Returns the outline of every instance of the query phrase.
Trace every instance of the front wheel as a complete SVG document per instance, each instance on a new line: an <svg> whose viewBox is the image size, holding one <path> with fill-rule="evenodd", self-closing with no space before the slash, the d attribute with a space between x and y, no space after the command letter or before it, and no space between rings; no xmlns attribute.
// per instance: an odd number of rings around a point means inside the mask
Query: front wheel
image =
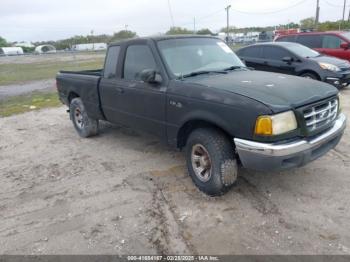
<svg viewBox="0 0 350 262"><path fill-rule="evenodd" d="M233 143L219 130L212 128L200 128L193 131L188 138L186 146L186 157L188 172L196 186L205 193L211 196L216 196L224 194L236 182L238 175L238 168L237 161L234 155L234 150Z"/></svg>
<svg viewBox="0 0 350 262"><path fill-rule="evenodd" d="M304 73L299 76L310 79L318 80L318 76L316 74L309 72L305 73Z"/></svg>
<svg viewBox="0 0 350 262"><path fill-rule="evenodd" d="M77 132L81 137L85 138L97 135L98 131L98 120L93 119L88 116L81 98L75 98L71 101L70 106L70 117Z"/></svg>

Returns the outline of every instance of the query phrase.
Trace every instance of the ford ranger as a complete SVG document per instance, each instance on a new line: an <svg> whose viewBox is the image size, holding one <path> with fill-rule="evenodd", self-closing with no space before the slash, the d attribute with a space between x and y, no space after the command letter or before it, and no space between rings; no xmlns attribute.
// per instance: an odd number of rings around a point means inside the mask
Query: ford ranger
<svg viewBox="0 0 350 262"><path fill-rule="evenodd" d="M81 137L89 137L97 134L100 120L116 123L153 134L169 145L184 150L189 174L196 186L207 194L212 196L224 194L236 182L239 167L264 171L289 169L301 166L320 157L336 146L342 137L346 124L346 118L341 111L338 90L329 84L307 79L275 73L260 72L249 69L223 41L213 37L187 36L162 36L134 39L111 44L108 49L103 70L74 72L60 71L57 76L57 87L60 100L69 107L70 118L76 130Z"/></svg>

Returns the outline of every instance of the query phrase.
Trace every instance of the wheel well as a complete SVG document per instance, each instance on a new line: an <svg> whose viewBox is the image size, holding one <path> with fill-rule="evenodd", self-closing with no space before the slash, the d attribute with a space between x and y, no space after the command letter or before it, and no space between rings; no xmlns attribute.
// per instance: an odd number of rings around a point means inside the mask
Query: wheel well
<svg viewBox="0 0 350 262"><path fill-rule="evenodd" d="M304 74L308 73L312 74L316 76L318 80L321 80L321 78L318 73L314 72L316 71L308 70L303 70L305 71L301 71L298 75L300 76Z"/></svg>
<svg viewBox="0 0 350 262"><path fill-rule="evenodd" d="M79 96L79 95L74 92L70 92L69 97L68 95L68 99L69 105L73 99L81 96Z"/></svg>
<svg viewBox="0 0 350 262"><path fill-rule="evenodd" d="M232 136L227 132L219 126L208 121L202 120L192 120L187 122L182 126L178 132L177 137L177 147L181 149L182 148L186 145L187 140L192 131L198 128L214 128L219 130L225 134L228 138L232 138Z"/></svg>

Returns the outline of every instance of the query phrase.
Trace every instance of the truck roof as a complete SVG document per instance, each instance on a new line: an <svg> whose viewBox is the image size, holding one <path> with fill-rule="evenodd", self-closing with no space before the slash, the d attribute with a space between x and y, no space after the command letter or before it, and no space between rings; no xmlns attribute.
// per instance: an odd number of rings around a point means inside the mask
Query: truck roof
<svg viewBox="0 0 350 262"><path fill-rule="evenodd" d="M120 43L131 42L136 42L140 40L148 40L159 41L173 39L193 38L206 38L221 39L219 38L214 36L198 35L163 35L161 36L154 36L142 37L127 39L111 43L109 46L118 45L122 44Z"/></svg>

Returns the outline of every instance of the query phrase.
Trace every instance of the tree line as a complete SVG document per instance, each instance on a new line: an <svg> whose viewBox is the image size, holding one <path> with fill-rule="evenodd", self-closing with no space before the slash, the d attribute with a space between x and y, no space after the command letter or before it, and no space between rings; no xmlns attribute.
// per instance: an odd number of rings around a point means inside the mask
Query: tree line
<svg viewBox="0 0 350 262"><path fill-rule="evenodd" d="M71 47L78 44L95 43L101 42L104 43L109 43L131 38L137 37L137 33L129 30L122 30L111 35L106 34L98 35L79 35L66 39L55 41L44 41L32 43L36 46L38 45L49 44L55 46L59 50L67 50L73 48ZM229 32L234 33L243 33L251 31L271 31L282 28L286 29L288 28L316 29L320 31L339 30L339 26L343 30L350 29L350 21L344 21L340 20L336 21L328 21L320 23L315 27L315 20L313 16L302 20L298 23L281 24L277 26L255 27L238 28L233 26L229 28ZM195 32L186 28L178 27L172 27L164 34L169 35L189 34L208 35L215 35L212 31L206 28L199 30ZM0 36L0 47L10 46L13 44L8 42ZM219 30L222 32L228 32L226 27ZM23 51L33 51L27 48Z"/></svg>

